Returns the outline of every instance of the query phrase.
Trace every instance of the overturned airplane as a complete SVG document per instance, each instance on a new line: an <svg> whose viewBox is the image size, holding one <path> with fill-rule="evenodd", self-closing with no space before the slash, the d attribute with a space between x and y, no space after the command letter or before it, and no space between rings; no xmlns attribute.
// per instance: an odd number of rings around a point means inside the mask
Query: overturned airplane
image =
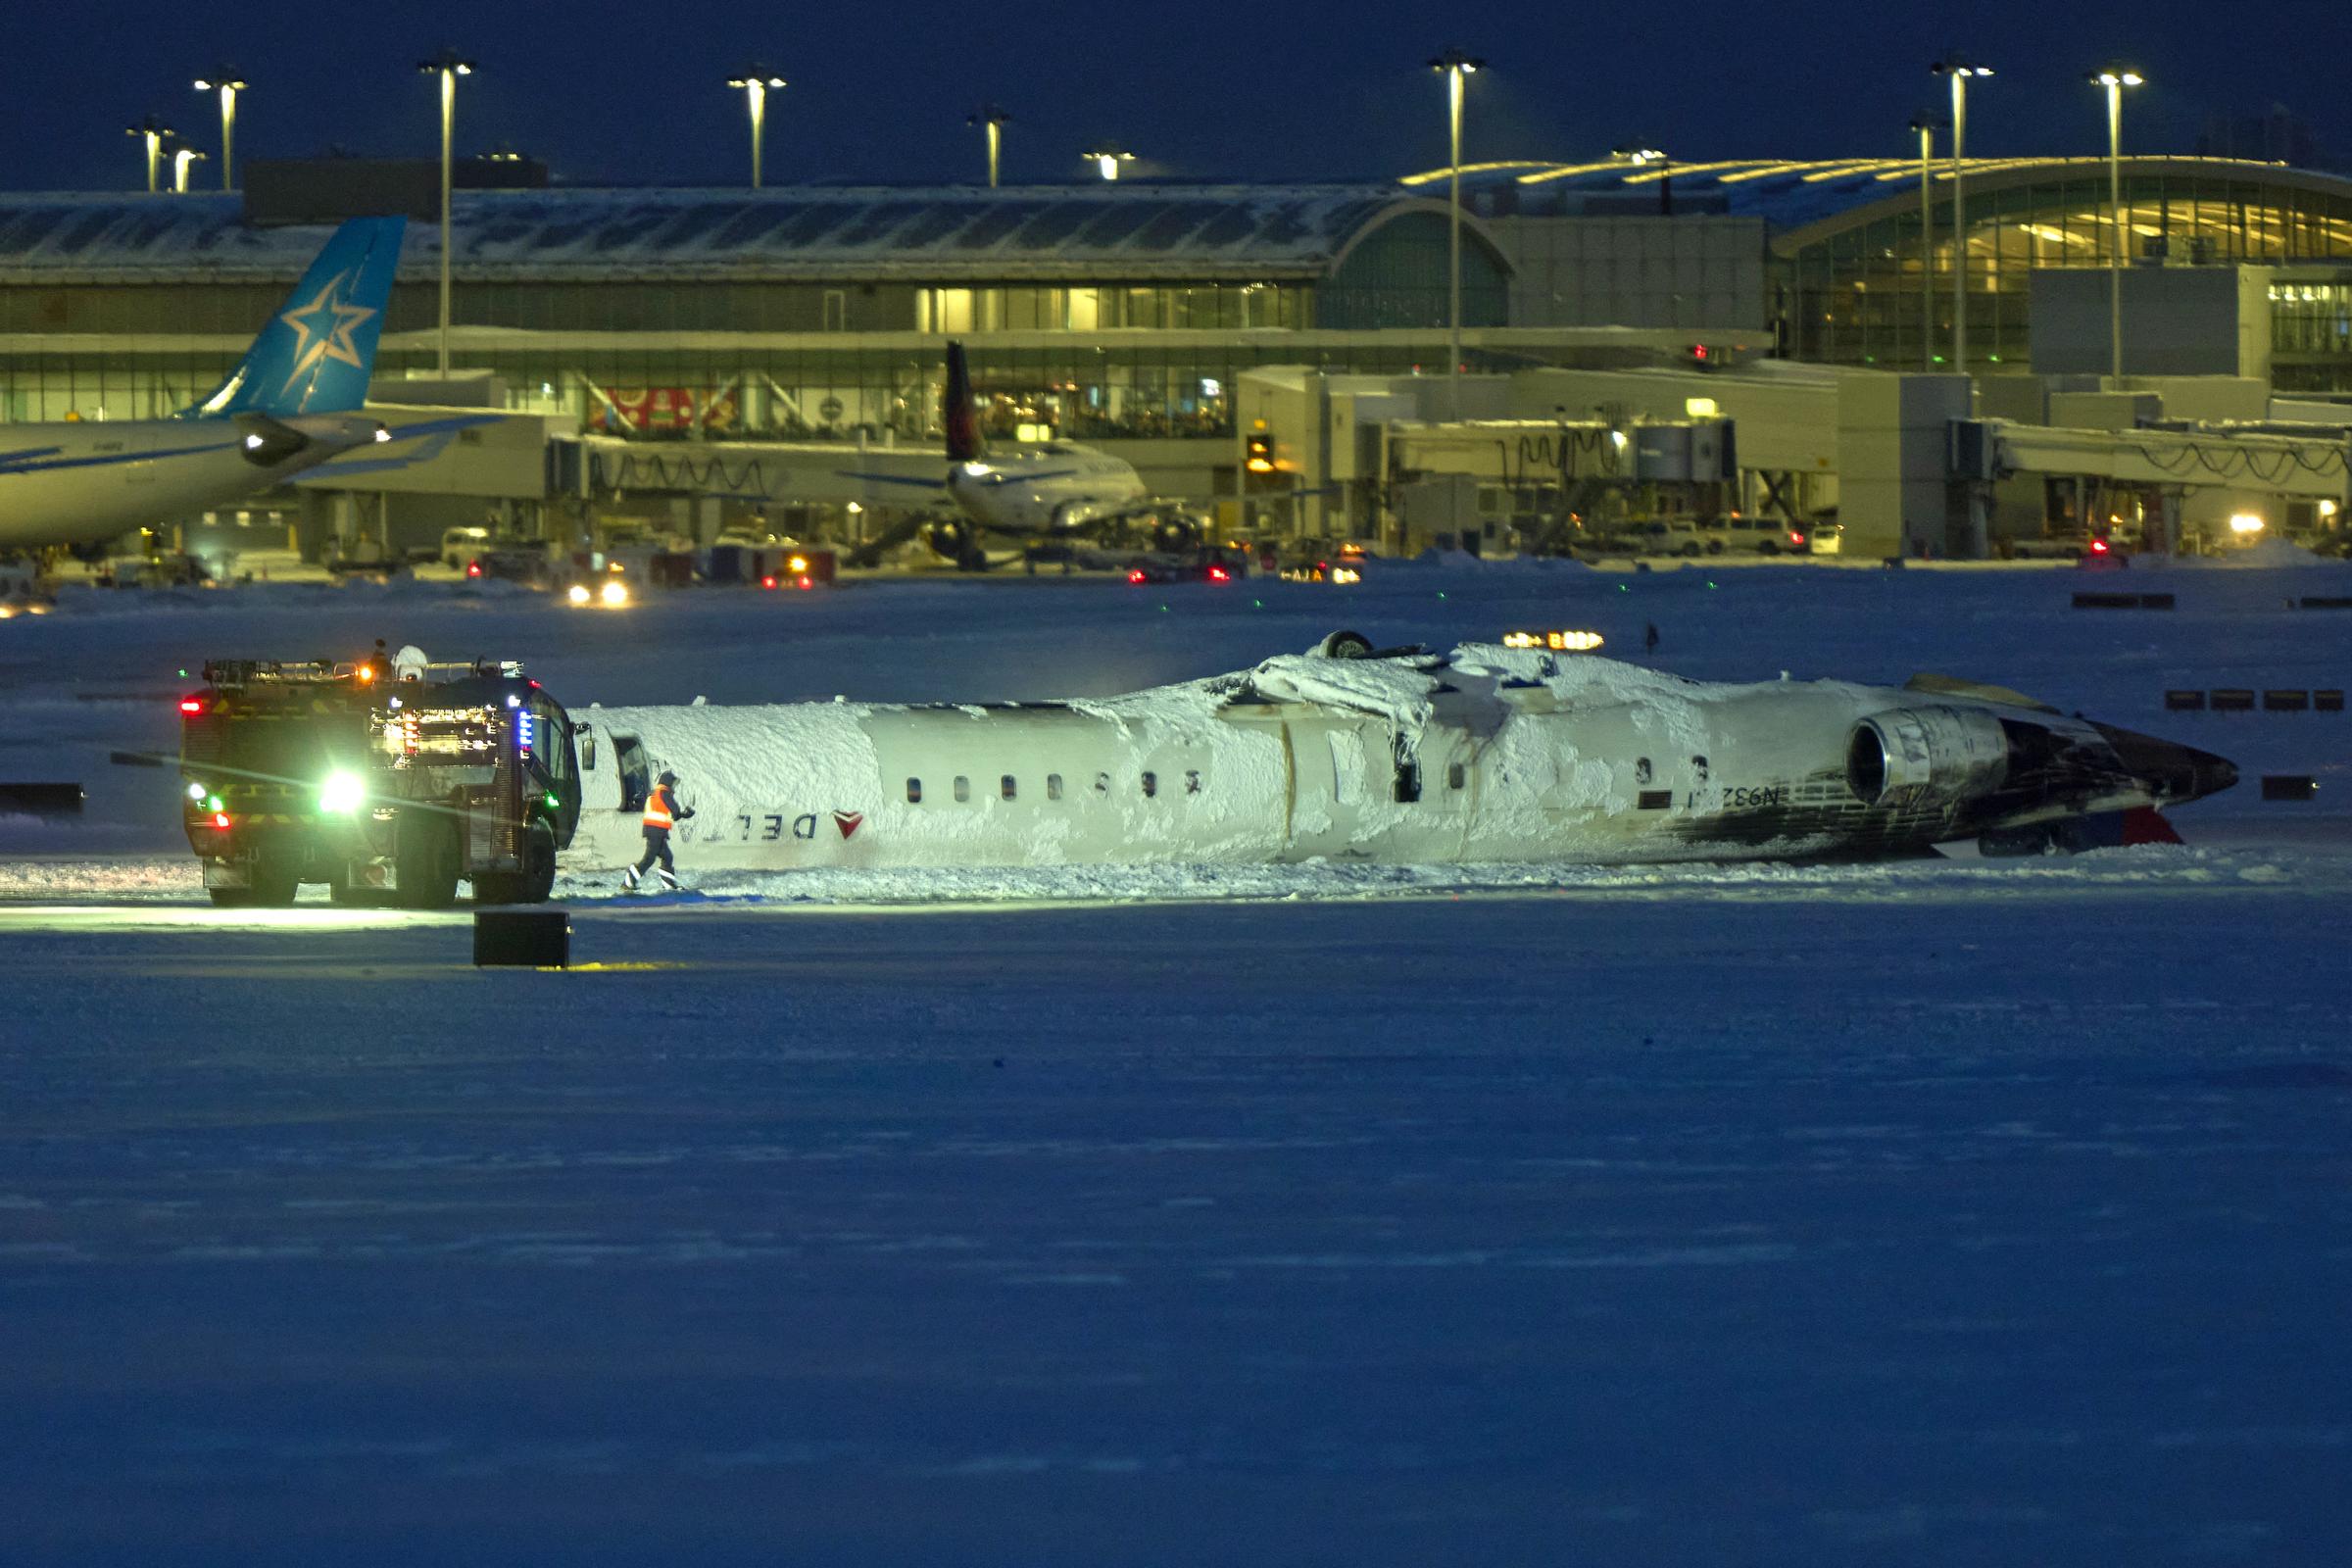
<svg viewBox="0 0 2352 1568"><path fill-rule="evenodd" d="M1373 647L1342 632L1309 654L1272 658L1251 670L1103 700L978 706L808 705L594 709L575 726L583 810L566 865L575 870L622 867L639 856L639 817L651 779L673 767L696 813L674 835L693 869L1056 865L1345 859L1396 863L1808 859L1902 856L1945 846L2010 854L2122 841L2097 827L2135 818L2134 839L2172 836L2153 813L2234 784L2235 767L2216 756L2059 712L2012 691L1929 675L1896 690L1833 681L1708 685L1598 658L1467 643L1448 654Z"/></svg>

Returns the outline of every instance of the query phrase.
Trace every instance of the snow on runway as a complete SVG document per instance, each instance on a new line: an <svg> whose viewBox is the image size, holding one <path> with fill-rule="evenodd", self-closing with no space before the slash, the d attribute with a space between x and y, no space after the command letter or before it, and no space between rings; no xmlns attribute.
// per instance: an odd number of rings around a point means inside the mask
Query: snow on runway
<svg viewBox="0 0 2352 1568"><path fill-rule="evenodd" d="M514 596L327 590L79 603L0 625L0 777L86 780L82 822L0 818L0 937L11 956L0 1076L0 1556L45 1562L1679 1563L2327 1562L2352 1559L2352 1206L2344 818L2234 792L2179 814L2189 846L2021 862L1735 867L1298 867L701 878L693 899L621 901L597 879L566 880L576 970L475 971L464 914L203 905L165 771L109 766L108 752L170 749L176 671L210 655L314 656L374 640L525 659L565 703L1087 696L1247 665L1339 626L1439 644L1525 625L1594 625L1625 650L1658 624L1663 667L1709 678L1958 672L2352 794L2343 715L2164 713L2167 686L2344 686L2345 623L2282 609L2293 594L2345 592L2327 571L2172 572L2173 615L2072 613L2063 572L1398 568L1355 595L1298 585L884 584L778 604L699 595L592 617Z"/></svg>

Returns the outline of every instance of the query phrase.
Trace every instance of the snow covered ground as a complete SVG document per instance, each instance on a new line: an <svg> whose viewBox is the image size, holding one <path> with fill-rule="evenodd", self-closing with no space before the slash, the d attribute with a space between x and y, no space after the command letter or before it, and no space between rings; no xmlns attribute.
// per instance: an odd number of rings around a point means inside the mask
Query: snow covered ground
<svg viewBox="0 0 2352 1568"><path fill-rule="evenodd" d="M1701 569L1639 574L1464 564L1393 568L1356 588L1032 581L862 584L776 603L692 595L606 614L438 585L96 598L0 624L0 779L85 779L92 808L76 825L0 817L0 935L12 956L0 1079L0 1558L33 1561L1588 1562L1636 1563L2335 1562L2352 1553L2351 1064L2340 922L2352 885L2352 727L2341 713L2166 714L2165 688L2346 686L2352 619L2284 603L2352 589L2342 568L2151 571ZM521 656L564 702L1090 697L1249 665L1346 624L1383 641L1455 642L1522 626L1591 626L1634 652L1655 623L1660 667L1708 678L1961 673L2324 785L2318 805L2262 804L2250 785L2180 813L2188 847L2025 863L1822 868L1250 868L710 877L685 902L629 904L575 882L573 972L476 972L465 917L301 908L231 916L201 905L165 772L109 766L108 752L172 748L179 672L211 655L309 656L415 640L436 656ZM2069 611L2073 588L2163 586L2175 612Z"/></svg>

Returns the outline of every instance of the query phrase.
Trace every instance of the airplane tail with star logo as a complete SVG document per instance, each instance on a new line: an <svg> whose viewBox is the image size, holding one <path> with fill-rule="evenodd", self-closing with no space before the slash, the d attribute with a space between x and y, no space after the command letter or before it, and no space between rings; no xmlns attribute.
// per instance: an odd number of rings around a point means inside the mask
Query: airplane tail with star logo
<svg viewBox="0 0 2352 1568"><path fill-rule="evenodd" d="M217 417L250 412L276 416L352 412L361 408L367 397L377 345L405 232L405 217L347 220L330 237L282 307L270 319L231 374L204 400L180 412L183 417Z"/></svg>

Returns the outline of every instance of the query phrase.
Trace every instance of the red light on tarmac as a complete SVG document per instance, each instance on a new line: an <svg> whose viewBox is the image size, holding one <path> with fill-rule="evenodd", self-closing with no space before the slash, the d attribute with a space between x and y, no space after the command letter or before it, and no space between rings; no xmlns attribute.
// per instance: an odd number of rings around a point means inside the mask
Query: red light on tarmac
<svg viewBox="0 0 2352 1568"><path fill-rule="evenodd" d="M810 590L814 586L810 577L805 575L797 578L797 587L802 590Z"/></svg>
<svg viewBox="0 0 2352 1568"><path fill-rule="evenodd" d="M1127 574L1127 581L1131 584L1145 584L1148 579L1147 573L1141 568L1131 568Z"/></svg>
<svg viewBox="0 0 2352 1568"><path fill-rule="evenodd" d="M775 590L778 585L778 579L772 575L766 575L761 578L760 585L763 590Z"/></svg>
<svg viewBox="0 0 2352 1568"><path fill-rule="evenodd" d="M189 697L178 701L178 711L184 715L200 715L204 710L204 704L201 698Z"/></svg>

